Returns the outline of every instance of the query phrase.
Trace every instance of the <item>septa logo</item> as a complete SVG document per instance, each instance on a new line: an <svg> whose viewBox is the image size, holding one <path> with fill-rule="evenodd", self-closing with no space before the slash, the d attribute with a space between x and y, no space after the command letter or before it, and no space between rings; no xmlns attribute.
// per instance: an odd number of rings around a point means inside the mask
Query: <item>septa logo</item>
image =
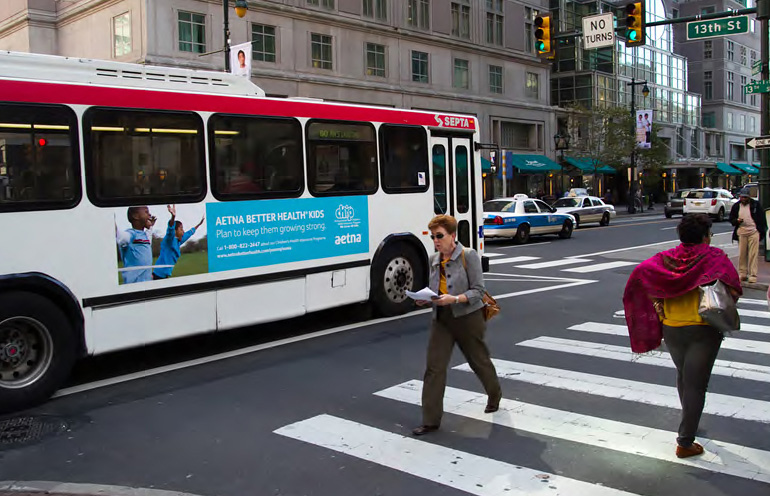
<svg viewBox="0 0 770 496"><path fill-rule="evenodd" d="M437 122L439 127L448 127L466 129L474 129L474 119L472 118L456 116L436 115L434 117Z"/></svg>

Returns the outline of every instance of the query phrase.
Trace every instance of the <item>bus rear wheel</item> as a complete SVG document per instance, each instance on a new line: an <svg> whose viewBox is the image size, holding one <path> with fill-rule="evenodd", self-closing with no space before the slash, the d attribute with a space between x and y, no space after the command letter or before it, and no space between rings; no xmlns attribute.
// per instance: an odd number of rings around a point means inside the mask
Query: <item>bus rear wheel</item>
<svg viewBox="0 0 770 496"><path fill-rule="evenodd" d="M73 327L62 310L50 300L35 293L17 291L0 295L0 371L0 413L20 410L45 401L57 390L69 374L76 358L77 346Z"/></svg>
<svg viewBox="0 0 770 496"><path fill-rule="evenodd" d="M414 249L405 243L394 243L387 246L376 260L372 272L372 294L371 299L376 311L382 316L392 316L402 314L413 308L413 301L406 296L406 291L417 291L426 285L425 270Z"/></svg>

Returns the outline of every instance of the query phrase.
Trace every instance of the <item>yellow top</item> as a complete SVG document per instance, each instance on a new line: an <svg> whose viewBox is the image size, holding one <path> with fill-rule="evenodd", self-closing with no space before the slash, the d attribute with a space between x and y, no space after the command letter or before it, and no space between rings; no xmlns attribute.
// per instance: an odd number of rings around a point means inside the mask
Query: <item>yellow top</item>
<svg viewBox="0 0 770 496"><path fill-rule="evenodd" d="M700 294L697 288L681 296L674 298L666 298L663 305L665 318L661 320L663 324L672 327L680 327L694 325L707 325L703 320L698 313L699 299Z"/></svg>
<svg viewBox="0 0 770 496"><path fill-rule="evenodd" d="M447 281L445 268L447 260L442 259L440 263L441 263L440 272L439 295L448 294L447 287Z"/></svg>

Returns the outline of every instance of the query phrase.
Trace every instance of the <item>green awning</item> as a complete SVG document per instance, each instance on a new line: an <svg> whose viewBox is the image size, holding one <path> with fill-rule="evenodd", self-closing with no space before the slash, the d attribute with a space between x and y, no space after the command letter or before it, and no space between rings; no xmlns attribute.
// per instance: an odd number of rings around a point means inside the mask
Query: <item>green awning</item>
<svg viewBox="0 0 770 496"><path fill-rule="evenodd" d="M721 172L727 175L741 175L742 171L736 169L725 163L718 162L716 165L717 169Z"/></svg>
<svg viewBox="0 0 770 496"><path fill-rule="evenodd" d="M758 169L751 165L746 163L730 163L730 165L739 169L744 173L748 174L755 175L759 174L759 169Z"/></svg>
<svg viewBox="0 0 770 496"><path fill-rule="evenodd" d="M492 165L490 161L487 159L483 157L481 157L482 169L482 173L491 173L491 169Z"/></svg>
<svg viewBox="0 0 770 496"><path fill-rule="evenodd" d="M512 166L516 168L521 172L528 173L545 173L553 171L560 171L561 167L557 163L542 155L532 155L514 154L510 152L506 152L507 165L507 169L511 170Z"/></svg>
<svg viewBox="0 0 770 496"><path fill-rule="evenodd" d="M592 158L582 157L578 158L574 157L565 157L565 160L571 165L585 172L594 172L602 174L617 174L615 169L600 162L595 162Z"/></svg>

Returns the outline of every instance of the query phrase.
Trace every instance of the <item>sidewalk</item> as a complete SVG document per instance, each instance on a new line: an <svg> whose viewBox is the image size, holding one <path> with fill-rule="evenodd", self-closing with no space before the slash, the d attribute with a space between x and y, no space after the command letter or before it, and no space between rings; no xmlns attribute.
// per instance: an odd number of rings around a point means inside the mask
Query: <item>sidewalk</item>
<svg viewBox="0 0 770 496"><path fill-rule="evenodd" d="M638 211L633 214L629 214L626 204L619 203L614 205L617 217L634 217L641 216L664 215L664 208L665 204L661 203L654 203L654 209L649 210L645 204L643 213Z"/></svg>
<svg viewBox="0 0 770 496"><path fill-rule="evenodd" d="M750 283L746 281L742 281L741 283L744 289L755 289L765 291L767 291L770 286L770 262L766 262L764 259L764 249L761 248L759 257L758 266L757 283ZM738 271L739 256L731 257L731 260Z"/></svg>
<svg viewBox="0 0 770 496"><path fill-rule="evenodd" d="M189 493L152 489L92 484L81 484L60 482L38 481L0 481L0 496L197 496Z"/></svg>

